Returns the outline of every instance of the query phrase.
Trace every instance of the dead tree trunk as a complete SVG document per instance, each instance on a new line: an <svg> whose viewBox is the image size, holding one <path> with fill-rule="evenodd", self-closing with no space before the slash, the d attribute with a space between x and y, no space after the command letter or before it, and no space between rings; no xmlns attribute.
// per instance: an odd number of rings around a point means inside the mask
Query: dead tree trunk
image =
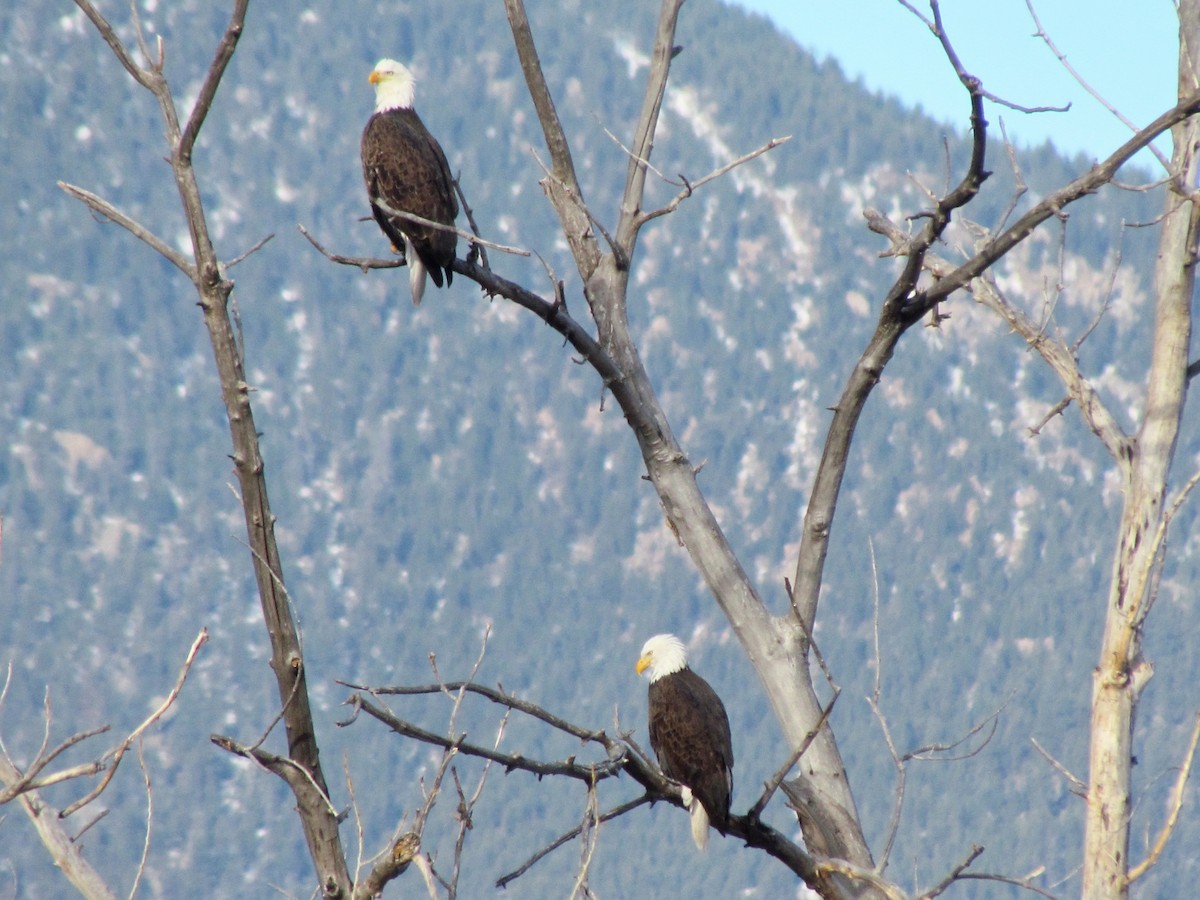
<svg viewBox="0 0 1200 900"><path fill-rule="evenodd" d="M1186 399L1199 213L1196 194L1200 121L1194 116L1172 128L1174 152L1155 272L1155 322L1151 363L1142 423L1118 460L1124 484L1124 503L1107 603L1105 628L1099 662L1094 674L1083 883L1084 898L1127 897L1133 726L1139 695L1152 675L1152 665L1142 657L1141 627L1154 599L1167 519L1166 497L1170 470ZM1180 6L1179 97L1193 95L1198 87L1195 53L1200 50L1200 0L1184 0Z"/></svg>

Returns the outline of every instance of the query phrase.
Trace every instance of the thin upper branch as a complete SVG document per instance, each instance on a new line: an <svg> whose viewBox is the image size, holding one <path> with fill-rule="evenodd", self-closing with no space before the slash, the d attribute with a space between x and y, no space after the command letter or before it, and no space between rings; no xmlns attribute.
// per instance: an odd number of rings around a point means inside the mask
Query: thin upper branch
<svg viewBox="0 0 1200 900"><path fill-rule="evenodd" d="M1089 94L1132 132L1136 134L1139 130L1136 124L1126 117L1081 75L1068 60L1067 56L1058 47L1044 27L1031 0L1026 0L1026 5L1036 27L1035 37L1039 37L1073 79ZM1150 145L1150 150L1166 171L1170 172L1170 163L1157 147Z"/></svg>
<svg viewBox="0 0 1200 900"><path fill-rule="evenodd" d="M1077 405L1089 428L1098 436L1113 458L1122 464L1128 457L1129 438L1092 384L1080 371L1078 361L1067 345L1044 334L1044 330L1021 309L1004 296L991 278L979 278L967 287L980 302L999 313L1015 332L1021 335L1033 349L1037 351L1056 373ZM895 246L902 246L909 239L904 231L879 211L869 209L864 212L871 230L888 237ZM926 253L924 267L941 282L962 268L933 253Z"/></svg>
<svg viewBox="0 0 1200 900"><path fill-rule="evenodd" d="M249 0L234 0L233 9L224 34L217 47L194 106L178 142L177 151L181 159L190 160L195 141L206 119L226 69L233 56L242 33Z"/></svg>
<svg viewBox="0 0 1200 900"><path fill-rule="evenodd" d="M624 390L622 374L612 357L568 311L564 303L558 300L550 301L472 260L455 258L452 265L453 271L474 281L490 296L502 296L531 312L562 335L581 356L600 376L606 388L612 389L618 395ZM301 232L320 253L332 261L364 270L402 266L400 261L358 257L347 257L331 253L301 226Z"/></svg>
<svg viewBox="0 0 1200 900"><path fill-rule="evenodd" d="M585 782L612 777L619 774L623 767L625 756L623 744L614 741L606 759L590 763L577 763L574 757L560 762L541 761L516 753L503 753L493 748L467 742L460 737L452 737L435 733L399 718L389 711L373 703L364 694L356 693L346 702L356 709L362 709L397 733L423 742L501 764L507 771L522 770L539 776L560 775Z"/></svg>
<svg viewBox="0 0 1200 900"><path fill-rule="evenodd" d="M662 0L641 112L637 121L635 135L631 147L616 237L627 262L632 259L639 229L647 220L640 214L649 162L652 154L655 136L672 60L676 52L675 33L679 14L685 0Z"/></svg>
<svg viewBox="0 0 1200 900"><path fill-rule="evenodd" d="M497 689L468 681L455 681L439 685L397 686L373 688L341 682L345 686L379 695L422 695L438 693L447 690L454 692L462 691L479 695L497 704L523 713L546 723L559 730L585 741L595 741L607 747L613 741L602 731L587 730L551 713L543 707Z"/></svg>
<svg viewBox="0 0 1200 900"><path fill-rule="evenodd" d="M683 179L683 189L663 207L654 210L643 212L638 216L637 223L638 227L653 219L673 212L682 202L691 197L696 189L726 174L736 168L762 155L791 140L791 135L772 139L762 146L733 160L695 181Z"/></svg>
<svg viewBox="0 0 1200 900"><path fill-rule="evenodd" d="M163 51L161 41L157 60L147 60L148 68L138 68L90 0L76 0L131 76L154 96L159 108L170 153L168 159L192 245L191 275L212 347L232 442L232 453L263 616L272 651L271 668L275 678L287 736L289 767L285 775L296 792L301 822L322 891L332 896L342 896L352 885L340 841L336 811L329 804L308 693L304 655L298 627L283 586L282 564L274 534L275 520L269 501L263 460L240 351L228 307L234 284L225 278L212 243L201 194L191 157L194 143L207 116L219 84L242 33L248 0L233 0L231 15L187 124L182 131L170 86L163 74ZM135 12L135 30L144 54L149 55ZM313 802L314 793L325 800Z"/></svg>
<svg viewBox="0 0 1200 900"><path fill-rule="evenodd" d="M543 73L523 0L505 0L505 8L514 40L514 44L550 155L553 179L546 185L585 284L599 263L601 253L586 219L574 205L554 202L562 184L577 197L582 197L569 146Z"/></svg>
<svg viewBox="0 0 1200 900"><path fill-rule="evenodd" d="M1042 223L1061 212L1064 207L1092 193L1111 181L1118 169L1161 134L1186 119L1200 112L1200 90L1185 98L1124 144L1103 161L1062 188L1051 193L1022 216L1009 228L987 243L969 260L953 270L911 301L912 312L922 314L980 275L1026 238Z"/></svg>
<svg viewBox="0 0 1200 900"><path fill-rule="evenodd" d="M91 22L127 72L137 83L148 90L154 91L151 78L152 72L141 67L134 61L110 24L89 0L75 0L76 4Z"/></svg>
<svg viewBox="0 0 1200 900"><path fill-rule="evenodd" d="M145 243L175 266L193 282L197 275L196 266L190 261L147 228L118 209L114 205L95 194L82 188L59 180L57 186L69 195L82 202L95 212L124 228L137 238Z"/></svg>

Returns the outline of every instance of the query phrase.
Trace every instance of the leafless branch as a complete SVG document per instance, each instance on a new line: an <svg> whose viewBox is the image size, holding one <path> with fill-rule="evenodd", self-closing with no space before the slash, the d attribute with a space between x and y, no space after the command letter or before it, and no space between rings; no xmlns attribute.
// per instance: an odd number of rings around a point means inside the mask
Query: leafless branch
<svg viewBox="0 0 1200 900"><path fill-rule="evenodd" d="M999 291L993 278L985 275L966 285L977 300L1000 314L1007 324L1039 353L1061 380L1089 426L1117 461L1124 457L1129 439L1094 387L1079 370L1078 363L1067 346L1042 334L1038 325ZM903 247L909 239L905 231L876 210L864 210L869 229L885 236L897 246ZM956 265L932 253L926 253L924 265L935 278L944 279L959 269Z"/></svg>
<svg viewBox="0 0 1200 900"><path fill-rule="evenodd" d="M1059 400L1042 418L1038 423L1028 429L1028 432L1031 437L1037 437L1040 433L1051 420L1062 413L1071 404L1071 397L1068 395Z"/></svg>
<svg viewBox="0 0 1200 900"><path fill-rule="evenodd" d="M882 709L881 699L882 691L882 657L880 639L880 601L878 571L873 541L868 541L872 572L873 636L875 667L873 690L868 702L880 726L897 775L893 807L887 830L883 848L876 862L876 872L881 874L886 870L898 831L903 807L906 788L907 768L896 748L887 719Z"/></svg>
<svg viewBox="0 0 1200 900"><path fill-rule="evenodd" d="M194 144L206 119L227 67L233 56L242 33L249 0L233 0L233 8L229 22L215 52L213 60L207 71L196 101L176 147L176 153L179 159L190 163Z"/></svg>
<svg viewBox="0 0 1200 900"><path fill-rule="evenodd" d="M406 832L393 842L385 857L373 867L368 875L355 889L355 900L369 900L381 895L386 885L404 872L417 859L420 847L420 840L416 832Z"/></svg>
<svg viewBox="0 0 1200 900"><path fill-rule="evenodd" d="M949 272L927 291L913 298L914 313L944 299L979 276L1021 242L1046 220L1061 213L1062 209L1085 196L1090 195L1109 182L1120 167L1165 131L1200 111L1200 91L1183 99L1174 107L1163 114L1106 158L1065 186L1049 194L1032 207L1011 226L994 239L988 242L969 260Z"/></svg>
<svg viewBox="0 0 1200 900"><path fill-rule="evenodd" d="M714 170L696 181L684 180L683 189L665 206L658 209L641 213L637 223L639 227L652 219L671 213L685 200L691 197L696 189L726 174L736 168L758 157L791 140L791 135L772 139L766 144Z"/></svg>
<svg viewBox="0 0 1200 900"><path fill-rule="evenodd" d="M1026 0L1026 5L1036 27L1035 37L1041 38L1063 67L1080 86L1133 133L1138 133L1139 129L1132 121L1125 116L1087 81L1069 62L1065 53L1060 50L1042 24L1032 1ZM1149 148L1166 171L1170 171L1169 162L1161 152L1151 144Z"/></svg>
<svg viewBox="0 0 1200 900"><path fill-rule="evenodd" d="M758 818L787 776L802 757L826 723L840 694L840 687L835 687L832 697L822 711L821 717L805 739L764 785L764 790L758 799L746 814L747 817Z"/></svg>
<svg viewBox="0 0 1200 900"><path fill-rule="evenodd" d="M1110 271L1106 293L1103 301L1092 320L1072 345L1072 353L1076 355L1082 346L1098 326L1111 307L1117 276L1121 267L1122 255L1120 245L1118 244ZM1125 233L1123 227L1119 234Z"/></svg>
<svg viewBox="0 0 1200 900"><path fill-rule="evenodd" d="M1185 788L1191 772L1198 743L1200 743L1200 713L1195 719L1191 737L1172 792L1170 811L1148 856L1140 863L1130 869L1126 878L1126 883L1130 884L1145 874L1156 864L1175 829L1183 803Z"/></svg>
<svg viewBox="0 0 1200 900"><path fill-rule="evenodd" d="M560 835L547 845L540 849L516 869L506 874L496 881L496 887L502 889L524 874L538 862L550 853L573 840L580 835L583 828L582 823ZM597 817L596 822L607 822L648 803L652 803L657 799L648 794L643 795L619 805Z"/></svg>
<svg viewBox="0 0 1200 900"><path fill-rule="evenodd" d="M474 281L490 296L501 296L531 312L562 335L588 364L592 366L601 377L605 387L620 392L623 377L612 358L576 319L572 318L561 299L548 300L516 283L505 278L469 259L454 259L453 271ZM392 268L404 265L404 261L342 256L331 253L301 225L300 230L319 253L334 262L355 267L365 271L374 268Z"/></svg>
<svg viewBox="0 0 1200 900"><path fill-rule="evenodd" d="M150 91L154 91L155 87L149 75L160 73L163 60L159 59L156 68L152 70L144 70L134 62L112 27L89 0L76 0L76 4L90 20L130 76L140 85ZM144 55L147 59L147 64L152 65L148 50L144 46L144 40L139 29L139 39L143 46Z"/></svg>
<svg viewBox="0 0 1200 900"><path fill-rule="evenodd" d="M309 241L316 250L328 259L339 264L354 266L360 269L365 273L372 269L400 268L408 265L404 259L388 259L369 257L351 257L329 252L302 224L297 226L302 235Z"/></svg>
<svg viewBox="0 0 1200 900"><path fill-rule="evenodd" d="M984 852L984 847L977 845L973 845L966 858L959 863L935 886L920 895L921 900L931 900L942 893L950 886L961 877L963 872Z"/></svg>
<svg viewBox="0 0 1200 900"><path fill-rule="evenodd" d="M580 827L581 847L579 867L575 881L569 896L589 898L595 897L588 886L588 874L598 843L599 828L600 824L596 787L594 783L588 786L587 799Z"/></svg>
<svg viewBox="0 0 1200 900"><path fill-rule="evenodd" d="M138 67L91 0L75 0L130 75L156 99L165 130L169 164L191 241L193 258L184 267L195 287L214 355L233 448L232 458L239 480L240 494L264 622L271 644L271 668L276 681L286 728L290 766L279 769L297 793L301 822L322 890L335 895L350 890L351 882L319 759L303 657L294 618L278 586L283 583L282 566L274 534L275 518L268 499L264 464L240 350L228 308L233 285L224 275L212 242L191 154L226 69L242 35L248 0L232 0L229 18L185 125L181 127L173 96L163 73L164 48L160 40L157 60L147 60L148 69ZM134 11L135 27L144 57L150 55ZM178 254L164 253L164 257L179 266ZM160 240L154 247L162 253L166 248Z"/></svg>
<svg viewBox="0 0 1200 900"><path fill-rule="evenodd" d="M447 749L454 747L460 753L499 763L508 771L523 770L539 776L560 775L587 782L593 778L604 779L620 774L625 756L622 745L614 743L613 753L605 759L590 763L577 763L575 757L559 762L541 761L529 758L518 753L506 754L488 747L434 733L397 717L387 710L374 704L361 693L355 693L346 702L356 710L362 710L401 735ZM353 719L338 723L344 726Z"/></svg>
<svg viewBox="0 0 1200 900"><path fill-rule="evenodd" d="M1087 786L1085 782L1077 777L1043 747L1034 737L1030 739L1035 748L1050 764L1054 768L1067 779L1071 792L1082 798L1087 798Z"/></svg>
<svg viewBox="0 0 1200 900"><path fill-rule="evenodd" d="M276 236L273 234L268 234L242 253L225 264L226 269L230 270L261 249Z"/></svg>
<svg viewBox="0 0 1200 900"><path fill-rule="evenodd" d="M36 790L77 778L91 776L102 770L104 764L99 761L73 766L50 774L42 778L37 777L44 769L66 750L94 736L108 732L112 726L106 725L73 734L47 753L44 744L26 770L13 782L5 781L6 787L0 794L0 805L6 804L26 791ZM12 764L6 748L0 740L0 752L7 761ZM46 718L49 719L48 697L46 704Z"/></svg>
<svg viewBox="0 0 1200 900"><path fill-rule="evenodd" d="M28 790L18 796L17 801L35 827L52 860L81 894L93 900L115 900L116 895L107 884L102 876L91 864L66 830L59 810L45 803L36 790ZM6 755L0 755L0 783L10 785L21 779L21 772L14 767Z"/></svg>
<svg viewBox="0 0 1200 900"><path fill-rule="evenodd" d="M633 255L638 235L645 221L640 214L644 197L648 162L652 155L657 126L672 61L675 55L675 35L678 18L684 0L664 0L661 4L642 105L631 146L616 235L626 269Z"/></svg>
<svg viewBox="0 0 1200 900"><path fill-rule="evenodd" d="M976 872L962 872L958 877L958 881L985 881L1011 885L1054 900L1058 900L1057 896L1033 883L1032 876L1021 878L992 873Z"/></svg>
<svg viewBox="0 0 1200 900"><path fill-rule="evenodd" d="M555 173L544 162L535 149L532 154L539 167L543 170L545 177L541 182L544 187L556 181L560 196L572 203L586 218L592 227L603 237L620 268L627 268L629 261L624 249L620 246L604 224L594 213L575 188L561 181Z"/></svg>
<svg viewBox="0 0 1200 900"><path fill-rule="evenodd" d="M523 0L505 0L505 8L519 62L550 154L552 171L555 177L546 182L552 204L559 216L563 234L570 244L585 284L600 261L600 252L586 218L575 203L563 202L560 186L565 186L573 196L582 198L569 146L543 73Z"/></svg>
<svg viewBox="0 0 1200 900"><path fill-rule="evenodd" d="M174 703L180 693L200 649L208 640L208 629L201 629L191 646L175 683L168 695L155 711L126 737L124 741L106 755L107 774L95 788L86 795L65 808L61 814L65 818L92 801L103 792L115 774L125 754L132 745L148 728L159 720Z"/></svg>
<svg viewBox="0 0 1200 900"><path fill-rule="evenodd" d="M1131 587L1131 597L1126 614L1130 617L1130 621L1140 624L1149 613L1157 594L1157 581L1161 571L1167 535L1173 520L1190 494L1200 482L1200 471L1198 469L1178 492L1167 507L1159 520L1148 549L1155 562L1148 573L1153 582L1154 590L1146 591L1143 584L1134 583Z"/></svg>
<svg viewBox="0 0 1200 900"><path fill-rule="evenodd" d="M530 716L583 741L595 741L608 748L614 743L604 731L593 731L585 729L557 716L540 706L507 693L501 688L493 688L468 681L454 681L438 684L411 686L385 686L376 688L339 681L337 683L355 690L360 690L379 695L427 695L446 691L472 693L483 697L494 703Z"/></svg>
<svg viewBox="0 0 1200 900"><path fill-rule="evenodd" d="M293 759L268 752L256 747L240 744L225 736L213 734L209 738L213 744L229 753L242 757L254 762L266 770L280 777L290 786L302 805L318 805L336 819L340 820L340 816L322 785L318 784L311 772L301 766Z"/></svg>
<svg viewBox="0 0 1200 900"><path fill-rule="evenodd" d="M59 180L58 187L69 195L82 202L95 212L124 228L137 238L145 243L173 264L191 280L196 279L196 269L195 265L144 226L119 210L112 204L95 194L77 186Z"/></svg>
<svg viewBox="0 0 1200 900"><path fill-rule="evenodd" d="M910 760L951 762L967 759L975 756L983 750L991 740L995 733L1000 715L1007 706L1007 701L984 719L978 722L953 741L928 744L905 753L901 758L906 761ZM978 745L959 755L951 756L947 755L982 732L986 728L988 733Z"/></svg>
<svg viewBox="0 0 1200 900"><path fill-rule="evenodd" d="M532 255L531 251L521 248L504 245L484 239L475 233L428 219L415 214L395 209L379 198L375 198L372 203L389 216L395 217L441 231L452 233L473 243L512 255L527 257ZM301 226L302 233L307 234Z"/></svg>
<svg viewBox="0 0 1200 900"><path fill-rule="evenodd" d="M142 852L129 893L130 898L135 897L140 883L144 875L150 849L153 817L153 800L152 779L145 762L142 742L139 740L137 748L137 758L140 770L143 776L147 804L143 846Z"/></svg>
<svg viewBox="0 0 1200 900"><path fill-rule="evenodd" d="M856 364L835 409L805 515L795 577L794 609L808 634L813 630L830 533L850 446L864 405L905 331L932 309L935 303L918 301L917 285L930 249L949 225L952 213L971 202L990 173L985 168L986 130L980 81L964 69L941 23L939 6L932 2L933 20L921 19L930 26L969 96L972 131L972 157L960 181L921 216L925 223L917 234L905 237L903 244L904 267L884 299L876 330Z"/></svg>
<svg viewBox="0 0 1200 900"><path fill-rule="evenodd" d="M55 863L86 897L107 898L114 896L102 878L83 857L76 842L64 831L62 820L89 803L106 789L129 748L138 740L138 757L146 785L147 799L147 824L142 858L135 876L135 888L144 870L148 852L153 808L150 776L141 754L140 738L149 727L161 719L177 699L199 650L207 640L207 631L202 629L191 646L174 686L157 709L122 741L93 762L65 769L42 778L36 777L63 752L89 738L108 731L109 726L75 734L52 749L47 749L50 723L50 710L48 696L46 702L46 736L33 763L23 773L17 768L0 741L0 782L4 787L0 802L17 799L36 827L43 842ZM61 811L51 807L42 801L38 788L96 774L106 772L100 783L85 796ZM84 827L84 831L97 821L98 817Z"/></svg>

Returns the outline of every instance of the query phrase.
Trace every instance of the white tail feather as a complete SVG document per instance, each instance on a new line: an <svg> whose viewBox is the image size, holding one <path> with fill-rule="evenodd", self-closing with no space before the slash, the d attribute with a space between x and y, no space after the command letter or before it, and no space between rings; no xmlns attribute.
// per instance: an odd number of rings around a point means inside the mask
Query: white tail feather
<svg viewBox="0 0 1200 900"><path fill-rule="evenodd" d="M410 240L405 235L405 251L406 259L409 270L410 288L414 306L420 305L425 289L427 277L427 270L419 258Z"/></svg>
<svg viewBox="0 0 1200 900"><path fill-rule="evenodd" d="M693 797L690 804L690 821L692 838L698 849L702 851L706 850L708 842L710 822L708 814L699 800Z"/></svg>

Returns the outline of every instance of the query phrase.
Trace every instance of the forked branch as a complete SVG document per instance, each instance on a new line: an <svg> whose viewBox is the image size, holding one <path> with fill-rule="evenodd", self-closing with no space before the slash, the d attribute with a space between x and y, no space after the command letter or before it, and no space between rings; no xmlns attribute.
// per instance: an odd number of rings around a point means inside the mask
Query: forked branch
<svg viewBox="0 0 1200 900"><path fill-rule="evenodd" d="M191 153L243 31L248 0L233 0L230 16L185 127L181 129L174 98L163 72L164 49L160 40L157 59L148 59L146 69L136 65L111 26L89 0L76 0L128 73L156 99L165 128L169 162L192 244L193 259L182 264L177 254L164 253L165 257L188 274L197 293L216 362L230 433L249 545L266 629L271 642L271 668L275 676L288 746L287 765L281 771L297 791L301 821L323 893L343 897L352 885L320 762L308 692L303 650L284 584L282 565L274 534L275 518L268 499L265 469L250 400L250 393L229 309L233 285L225 276L213 247ZM163 251L162 241L146 240L150 232L120 222L157 250ZM150 55L134 8L135 34L144 56ZM110 207L90 206L113 219Z"/></svg>

